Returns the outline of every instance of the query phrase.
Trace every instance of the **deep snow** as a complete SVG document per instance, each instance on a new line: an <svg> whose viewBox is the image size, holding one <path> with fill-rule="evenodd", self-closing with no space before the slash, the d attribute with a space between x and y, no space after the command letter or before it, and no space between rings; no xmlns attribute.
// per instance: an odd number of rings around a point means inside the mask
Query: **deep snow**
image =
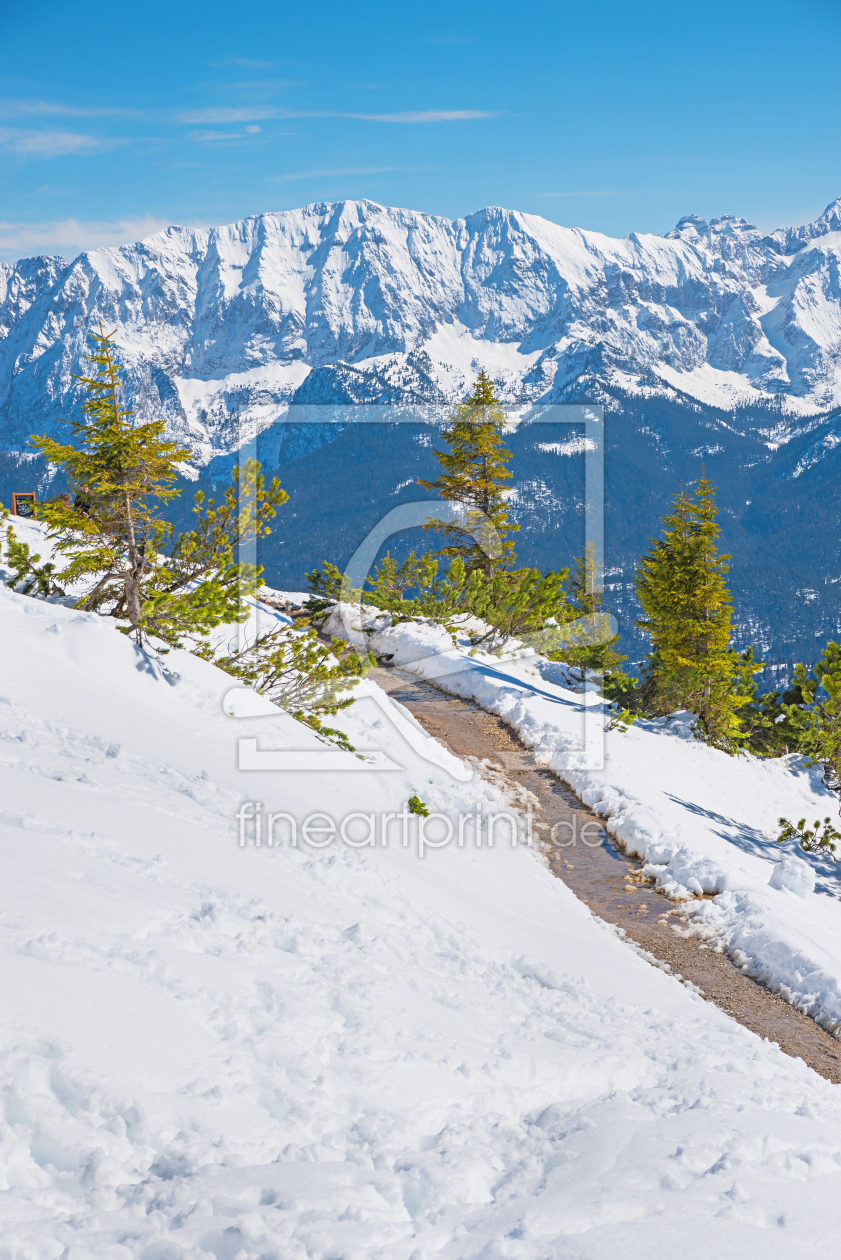
<svg viewBox="0 0 841 1260"><path fill-rule="evenodd" d="M235 1260L613 1257L663 1254L790 1257L834 1254L841 1171L841 1105L836 1089L652 967L588 912L525 844L452 845L418 856L415 834L370 848L239 844L235 814L244 799L295 815L399 812L412 792L444 812L502 808L497 790L482 781L459 782L417 750L386 717L394 702L365 693L340 719L359 748L385 748L402 770L292 774L238 771L235 740L256 735L261 746L318 747L318 741L283 713L231 719L230 678L186 653L172 653L161 662L137 650L106 620L14 594L0 583L0 831L3 859L0 911L3 1116L0 1149L3 1260Z"/></svg>
<svg viewBox="0 0 841 1260"><path fill-rule="evenodd" d="M391 629L389 617L344 605L333 612L328 629L341 636L357 625L383 628L369 638L372 649L402 667L503 717L543 762L567 781L585 803L607 819L607 829L629 852L646 858L646 870L669 897L685 902L682 913L687 929L705 938L714 948L725 949L748 971L834 1031L841 1026L841 880L835 864L818 854L805 855L793 843L782 849L776 842L780 817L816 819L837 814L838 800L822 787L819 768L809 768L800 754L765 760L747 754L731 757L694 739L691 714L637 723L626 730L604 730L611 718L595 693L576 690L566 666L548 661L528 648L507 657L470 656L467 646L454 651L449 636L438 627L405 623ZM585 748L584 711L592 728Z"/></svg>

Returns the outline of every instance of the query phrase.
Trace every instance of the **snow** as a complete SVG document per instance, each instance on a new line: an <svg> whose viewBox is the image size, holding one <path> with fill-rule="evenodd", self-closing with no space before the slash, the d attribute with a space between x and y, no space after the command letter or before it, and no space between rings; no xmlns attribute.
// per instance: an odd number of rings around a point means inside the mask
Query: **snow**
<svg viewBox="0 0 841 1260"><path fill-rule="evenodd" d="M562 442L552 443L537 443L535 448L541 451L562 456L571 456L583 453L589 450L596 450L595 442L581 434L576 434Z"/></svg>
<svg viewBox="0 0 841 1260"><path fill-rule="evenodd" d="M449 817L513 808L497 787L460 767L370 680L337 719L360 749L384 749L401 769L290 774L237 770L236 740L256 737L260 746L322 750L314 734L265 702L237 708L228 676L182 651L158 659L135 648L107 619L15 594L0 583L0 833L4 858L0 902L0 1089L0 1254L12 1260L316 1260L605 1257L621 1253L790 1257L828 1253L841 1177L841 1103L833 1086L737 1025L635 953L551 875L525 840L478 844L469 825L464 843L420 850L419 821L385 823L414 794ZM557 683L538 681L528 659L499 666L474 660L457 677L485 677L498 699L561 693ZM302 822L315 813L348 823L351 814L375 815L376 844L362 847L368 824L359 817L324 848L304 842ZM259 847L236 819L247 801L296 819L296 845L283 818ZM44 526L16 521L18 533L35 542ZM668 747L697 750L689 741L659 735ZM783 889L767 895L801 905L799 896Z"/></svg>
<svg viewBox="0 0 841 1260"><path fill-rule="evenodd" d="M403 624L391 629L388 616L346 605L334 610L329 625L334 634L348 633L344 624L380 627L369 639L373 652L392 655L393 664L432 681L450 693L470 698L511 725L537 757L569 783L584 802L607 819L607 830L630 852L646 859L646 869L669 898L682 903L685 927L719 949L726 949L748 971L832 1030L841 1029L841 881L833 864L817 854L801 859L799 849L787 854L776 842L780 817L820 819L837 811L837 801L821 784L819 767L809 769L800 754L762 760L747 754L732 758L694 738L692 714L636 723L626 730L605 731L608 717L596 694L576 692L568 670L524 648L509 659L469 655L466 645L454 650L448 635L435 625ZM601 765L593 762L593 748L604 750ZM589 739L584 726L585 712L592 727Z"/></svg>
<svg viewBox="0 0 841 1260"><path fill-rule="evenodd" d="M181 377L174 378L182 406L188 414L213 407L218 401L216 396L230 390L243 389L287 390L290 396L305 378L309 370L306 364L297 362L289 364L265 364L241 372L224 374L217 379Z"/></svg>
<svg viewBox="0 0 841 1260"><path fill-rule="evenodd" d="M776 889L786 889L804 899L806 894L814 892L816 883L815 872L807 863L798 858L791 856L787 856L781 861L775 864L769 882L769 886Z"/></svg>
<svg viewBox="0 0 841 1260"><path fill-rule="evenodd" d="M620 240L494 206L457 221L364 201L318 204L207 229L169 228L139 243L85 253L66 267L57 260L27 260L3 269L0 299L0 423L5 444L16 450L28 441L32 414L53 418L77 402L71 375L81 369L87 331L100 319L113 329L127 370L128 399L141 418L163 414L175 433L189 435L199 464L233 448L239 424L250 433L281 417L309 370L345 363L357 366L357 392L383 390L377 370L388 361L389 390L435 406L461 395L479 364L492 371L506 404L557 403L576 381L639 392L658 378L657 394L675 388L704 403L724 407L784 398L793 414L814 415L841 400L837 347L841 320L837 257L841 234L836 206L814 223L768 236L741 220L687 221L667 237L634 233Z"/></svg>
<svg viewBox="0 0 841 1260"><path fill-rule="evenodd" d="M324 748L312 733L262 701L249 716L231 717L231 680L209 664L180 651L159 660L135 648L107 619L15 594L0 583L0 631L5 665L0 690L0 976L2 985L0 1211L3 1256L13 1260L265 1260L578 1257L656 1253L795 1256L827 1252L841 1175L841 1104L832 1085L737 1025L632 951L552 877L528 844L456 842L419 853L418 823L387 823L387 844L379 843L383 815L400 812L411 793L452 817L513 807L490 782L456 773L451 754L411 738L415 721L368 680L352 708L336 718L359 748L384 748L401 769L289 774L237 770L236 740L256 737L261 747ZM362 848L367 824L359 817L325 848L304 842L302 820L316 812L338 821L374 814L378 842ZM258 848L236 819L246 801L292 816L299 825L294 846L284 818ZM16 521L20 535L36 541L44 527Z"/></svg>
<svg viewBox="0 0 841 1260"><path fill-rule="evenodd" d="M475 331L456 320L442 324L424 344L423 349L434 365L436 379L448 396L463 395L480 369L486 370L495 381L517 382L541 357L541 350L529 350L520 339L511 342L499 341L475 335Z"/></svg>

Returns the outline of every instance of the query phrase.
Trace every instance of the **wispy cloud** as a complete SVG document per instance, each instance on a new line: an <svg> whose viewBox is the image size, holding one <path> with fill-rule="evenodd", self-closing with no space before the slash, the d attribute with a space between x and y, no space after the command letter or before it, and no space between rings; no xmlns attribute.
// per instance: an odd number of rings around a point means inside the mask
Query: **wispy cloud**
<svg viewBox="0 0 841 1260"><path fill-rule="evenodd" d="M277 79L229 81L210 85L215 90L221 92L276 92L281 89L300 87L303 81L299 80Z"/></svg>
<svg viewBox="0 0 841 1260"><path fill-rule="evenodd" d="M33 223L0 221L0 253L13 258L34 254L59 254L66 257L73 257L83 250L112 246L136 241L152 235L167 226L166 221L147 215L142 217L111 221L83 221L73 218L57 221Z"/></svg>
<svg viewBox="0 0 841 1260"><path fill-rule="evenodd" d="M553 192L538 193L538 196L550 198L602 197L608 197L621 195L618 191L612 190L595 190L591 191Z"/></svg>
<svg viewBox="0 0 841 1260"><path fill-rule="evenodd" d="M21 194L23 196L30 199L39 198L64 198L78 195L81 190L77 187L58 186L45 184Z"/></svg>
<svg viewBox="0 0 841 1260"><path fill-rule="evenodd" d="M257 106L252 108L244 107L212 107L187 113L180 117L183 124L230 124L249 121L279 119L340 118L371 121L393 124L426 124L453 121L460 121L496 117L495 111L477 110L442 110L436 109L390 113L361 113L338 111L312 111Z"/></svg>
<svg viewBox="0 0 841 1260"><path fill-rule="evenodd" d="M0 101L0 117L7 119L29 117L143 117L142 111L132 110L110 107L92 107L76 106L54 101L38 100L5 99Z"/></svg>
<svg viewBox="0 0 841 1260"><path fill-rule="evenodd" d="M253 107L209 107L184 113L180 117L180 123L188 125L206 125L231 124L268 120L290 116L291 111L284 111L271 107L255 106Z"/></svg>
<svg viewBox="0 0 841 1260"><path fill-rule="evenodd" d="M0 148L23 155L47 158L65 156L75 154L88 154L112 149L129 142L122 138L97 136L66 131L53 130L37 131L0 127Z"/></svg>
<svg viewBox="0 0 841 1260"><path fill-rule="evenodd" d="M224 94L250 100L251 105L257 107L268 98L276 97L281 90L295 89L306 85L306 80L298 79L259 79L237 80L216 78L216 79L200 81L190 84L189 90L194 93L212 93L217 96ZM269 105L265 108L273 108Z"/></svg>
<svg viewBox="0 0 841 1260"><path fill-rule="evenodd" d="M404 171L410 168L398 166L361 166L301 171L270 177L266 182L286 182L301 181L316 178L339 176L366 175L397 171Z"/></svg>
<svg viewBox="0 0 841 1260"><path fill-rule="evenodd" d="M190 139L199 142L215 142L236 141L250 138L262 129L257 125L248 125L240 132L199 131L190 133Z"/></svg>
<svg viewBox="0 0 841 1260"><path fill-rule="evenodd" d="M274 68L277 63L266 60L255 60L243 58L236 56L231 56L220 61L206 63L222 69L227 66L235 66L250 69L269 69Z"/></svg>
<svg viewBox="0 0 841 1260"><path fill-rule="evenodd" d="M451 121L457 121L496 117L495 112L479 110L428 110L424 111L408 111L400 113L386 114L346 114L340 116L387 123L410 124L421 124Z"/></svg>

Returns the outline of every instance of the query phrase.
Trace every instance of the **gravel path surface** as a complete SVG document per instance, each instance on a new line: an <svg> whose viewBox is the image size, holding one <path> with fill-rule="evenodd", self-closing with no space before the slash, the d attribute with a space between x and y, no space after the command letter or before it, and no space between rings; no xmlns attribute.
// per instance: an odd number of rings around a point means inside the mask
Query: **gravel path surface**
<svg viewBox="0 0 841 1260"><path fill-rule="evenodd" d="M533 794L540 804L535 823L552 869L598 917L617 926L658 965L667 968L678 979L699 989L702 995L758 1035L777 1043L786 1054L801 1058L818 1073L834 1083L841 1082L841 1045L831 1034L773 992L743 973L730 958L685 932L677 905L669 901L642 874L642 862L627 857L610 840L600 820L554 774L536 765L532 754L502 721L472 703L448 695L398 669L378 667L369 675L414 715L420 725L458 756L482 759Z"/></svg>

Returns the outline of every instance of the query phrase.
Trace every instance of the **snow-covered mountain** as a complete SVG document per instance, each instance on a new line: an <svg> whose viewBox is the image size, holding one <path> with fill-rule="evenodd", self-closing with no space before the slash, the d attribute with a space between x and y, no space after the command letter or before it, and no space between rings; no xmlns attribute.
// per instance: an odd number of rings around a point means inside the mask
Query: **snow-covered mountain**
<svg viewBox="0 0 841 1260"><path fill-rule="evenodd" d="M0 430L4 447L22 448L32 430L74 404L72 373L78 371L88 329L99 320L116 329L138 411L163 408L203 462L231 446L233 417L259 426L282 415L290 401L377 401L409 396L439 403L457 395L481 365L491 370L510 401L563 400L603 389L674 391L716 406L784 399L789 422L841 404L841 198L814 223L765 235L745 220L728 215L708 223L691 214L665 237L633 233L623 241L495 207L455 221L363 201L312 205L301 210L261 215L216 229L170 228L137 244L87 252L68 265L56 258L30 259L0 269Z"/></svg>
<svg viewBox="0 0 841 1260"><path fill-rule="evenodd" d="M635 612L630 591L633 564L680 481L698 476L702 459L717 485L738 618L746 636L779 660L808 659L818 643L841 632L841 553L836 486L841 479L841 198L814 223L765 234L743 219L686 217L666 236L634 234L621 241L494 207L456 221L364 201L314 205L211 229L170 228L134 245L87 252L68 265L58 258L29 259L0 269L0 499L13 490L44 489L50 475L26 452L32 432L63 431L56 418L77 412L87 332L100 321L115 334L127 373L128 401L142 419L163 413L195 455L193 474L217 483L242 439L289 416L291 403L418 402L444 410L485 367L509 405L586 400L607 406L607 551L616 610L632 637ZM273 584L299 588L305 571L327 559L346 561L373 523L377 511L418 493L415 482L435 468L428 439L331 433L330 449L313 454L312 433L285 426L262 437L260 458L279 472L293 499L264 561ZM536 438L522 425L512 441L519 551L524 562L555 568L581 552L581 449L564 430Z"/></svg>

